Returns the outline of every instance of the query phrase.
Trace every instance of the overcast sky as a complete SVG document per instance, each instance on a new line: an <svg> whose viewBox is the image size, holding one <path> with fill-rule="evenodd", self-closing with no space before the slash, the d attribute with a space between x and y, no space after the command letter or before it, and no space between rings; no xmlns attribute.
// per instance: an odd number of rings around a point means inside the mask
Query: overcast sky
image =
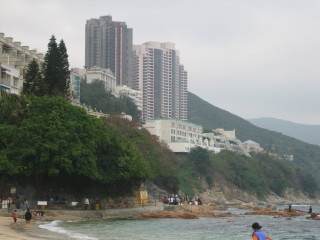
<svg viewBox="0 0 320 240"><path fill-rule="evenodd" d="M125 21L128 27L133 28L133 43L138 44L149 41L174 42L180 53L181 62L189 73L188 90L216 106L244 118L272 117L307 124L320 124L320 0L216 0L66 0L11 0L2 5L0 17L0 31L29 47L45 53L49 39L53 33L58 40L64 39L68 50L70 65L76 67L84 67L85 23L87 19L108 15L112 15L114 21Z"/></svg>

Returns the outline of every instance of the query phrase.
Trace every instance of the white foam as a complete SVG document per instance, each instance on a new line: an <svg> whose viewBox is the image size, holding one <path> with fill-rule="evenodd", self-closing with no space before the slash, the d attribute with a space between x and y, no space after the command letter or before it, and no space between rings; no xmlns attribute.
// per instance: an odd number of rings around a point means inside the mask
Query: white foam
<svg viewBox="0 0 320 240"><path fill-rule="evenodd" d="M77 233L63 229L63 228L58 226L62 221L57 220L44 224L38 226L41 228L46 229L52 232L54 232L67 235L68 236L76 239L91 240L99 240L98 238L90 237L86 235L78 233Z"/></svg>

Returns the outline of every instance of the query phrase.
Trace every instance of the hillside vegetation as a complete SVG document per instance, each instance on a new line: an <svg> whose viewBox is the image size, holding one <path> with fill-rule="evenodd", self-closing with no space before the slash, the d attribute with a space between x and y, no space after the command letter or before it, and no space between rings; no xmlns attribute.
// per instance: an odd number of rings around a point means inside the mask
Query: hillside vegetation
<svg viewBox="0 0 320 240"><path fill-rule="evenodd" d="M81 82L81 96L80 100L82 104L85 104L96 109L97 110L107 114L112 113L125 113L132 116L133 120L138 121L140 120L141 114L137 107L131 99L127 96L123 95L118 98L113 95L105 90L105 86L103 82L97 80L92 83L88 84L84 81Z"/></svg>
<svg viewBox="0 0 320 240"><path fill-rule="evenodd" d="M313 125L301 124L283 120L273 118L269 117L267 117L263 118L249 119L248 121L257 126L263 128L274 131L280 132L288 136L293 137L302 141L312 144L319 145L320 147L320 125Z"/></svg>
<svg viewBox="0 0 320 240"><path fill-rule="evenodd" d="M262 198L271 192L275 193L281 196L287 188L292 188L313 197L317 191L318 186L313 177L287 161L278 160L262 154L258 154L250 158L227 151L215 154L200 148L193 149L190 154L174 154L164 145L158 142L157 138L149 133L134 122L114 116L104 119L99 119L87 114L84 109L72 105L63 98L44 96L10 95L0 91L0 191L4 191L4 183L14 180L19 186L30 185L37 189L37 197L42 197L49 189L63 189L69 194L73 194L77 196L120 196L129 195L147 180L151 180L159 187L171 193L181 190L182 194L194 195L211 187L217 182L231 185Z"/></svg>
<svg viewBox="0 0 320 240"><path fill-rule="evenodd" d="M265 154L253 154L251 158L243 155L239 155L229 151L223 151L218 154L215 154L199 147L192 150L190 154L186 155L181 168L181 187L183 191L193 195L192 189L198 189L202 187L198 179L202 179L210 189L216 183L228 185L233 185L258 197L263 198L272 192L280 196L284 195L285 190L289 188L302 192L310 197L314 197L318 189L317 185L313 177L287 161L275 159Z"/></svg>
<svg viewBox="0 0 320 240"><path fill-rule="evenodd" d="M203 125L204 128L208 129L223 128L227 130L231 130L236 129L236 135L241 141L252 140L258 142L266 150L276 153L280 156L287 154L294 156L293 164L300 167L315 178L318 184L320 183L320 146L311 145L290 137L284 135L280 133L260 128L241 118L226 111L216 107L193 94L189 92L188 95L188 121Z"/></svg>
<svg viewBox="0 0 320 240"><path fill-rule="evenodd" d="M99 119L89 115L82 108L73 106L61 97L39 97L22 95L22 96L0 92L0 171L2 183L9 179L14 179L21 182L33 185L43 194L44 189L56 189L63 188L75 194L85 193L115 195L129 194L147 179L153 180L162 187L171 191L177 191L178 185L178 177L173 165L175 156L165 146L161 146L147 131L139 129L135 123L124 119L113 117L106 119Z"/></svg>

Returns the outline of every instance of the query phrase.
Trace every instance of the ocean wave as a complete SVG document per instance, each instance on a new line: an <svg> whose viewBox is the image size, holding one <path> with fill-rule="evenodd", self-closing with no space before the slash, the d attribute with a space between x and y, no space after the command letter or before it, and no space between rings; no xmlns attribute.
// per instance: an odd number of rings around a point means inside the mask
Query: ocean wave
<svg viewBox="0 0 320 240"><path fill-rule="evenodd" d="M68 236L76 239L91 240L99 240L98 238L90 237L86 235L69 231L61 227L59 227L59 223L63 222L59 220L56 220L45 224L43 224L39 225L40 228L46 229L52 232L54 232L67 235Z"/></svg>

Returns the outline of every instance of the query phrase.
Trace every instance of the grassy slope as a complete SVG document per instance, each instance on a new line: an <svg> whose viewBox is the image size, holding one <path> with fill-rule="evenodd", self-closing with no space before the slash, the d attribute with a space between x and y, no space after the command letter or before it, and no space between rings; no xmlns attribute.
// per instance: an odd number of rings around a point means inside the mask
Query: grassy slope
<svg viewBox="0 0 320 240"><path fill-rule="evenodd" d="M265 149L276 153L280 155L287 154L294 154L294 159L293 163L301 167L313 176L319 184L320 182L320 147L315 145L308 144L293 138L284 135L280 133L260 128L255 126L246 120L226 111L216 107L193 94L189 92L188 95L188 121L203 125L204 128L208 129L223 128L226 130L231 130L236 129L236 135L242 142L250 139L259 143Z"/></svg>

